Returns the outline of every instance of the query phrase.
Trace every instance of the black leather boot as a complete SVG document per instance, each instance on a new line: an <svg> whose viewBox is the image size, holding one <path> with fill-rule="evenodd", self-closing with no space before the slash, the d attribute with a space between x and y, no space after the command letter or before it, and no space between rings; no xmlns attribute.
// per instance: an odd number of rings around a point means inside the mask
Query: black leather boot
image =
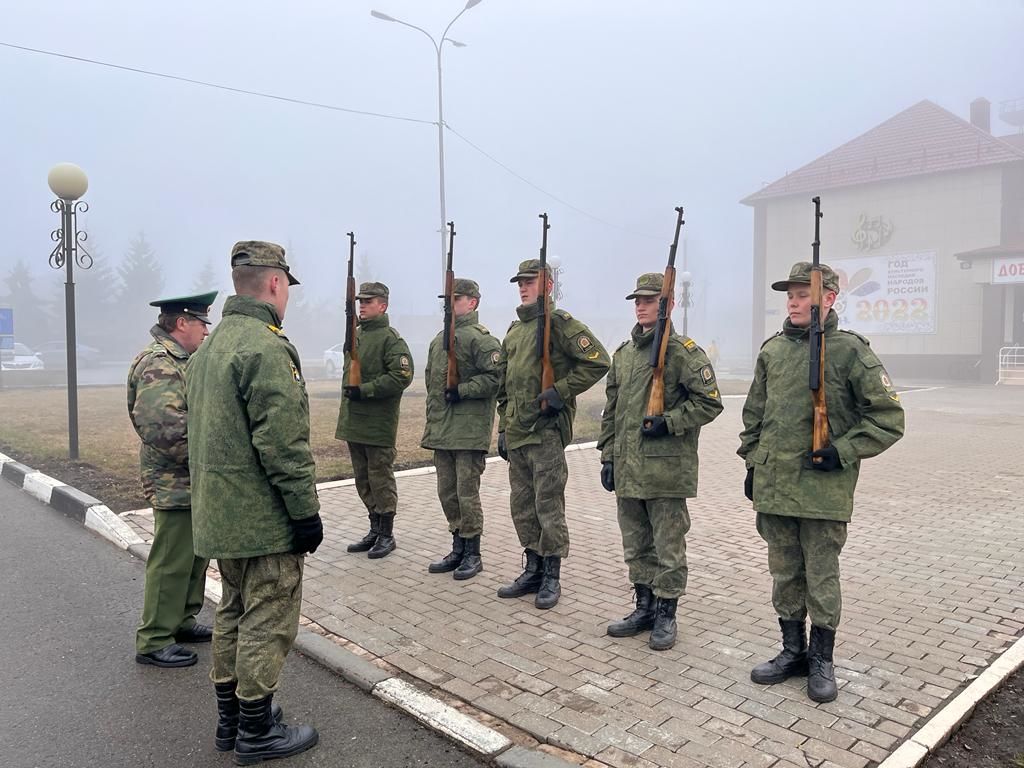
<svg viewBox="0 0 1024 768"><path fill-rule="evenodd" d="M792 676L806 676L808 672L807 643L805 624L804 620L778 620L782 631L783 645L782 651L775 657L754 667L749 675L753 682L764 685L780 683Z"/></svg>
<svg viewBox="0 0 1024 768"><path fill-rule="evenodd" d="M396 542L393 536L393 526L395 514L380 514L380 529L376 541L366 555L371 559L376 559L385 557L396 549Z"/></svg>
<svg viewBox="0 0 1024 768"><path fill-rule="evenodd" d="M634 611L622 620L609 624L607 628L607 635L614 637L630 637L651 629L654 625L656 599L650 586L643 584L635 584L634 587L636 607Z"/></svg>
<svg viewBox="0 0 1024 768"><path fill-rule="evenodd" d="M807 654L809 670L808 679L808 695L811 700L821 703L831 702L837 698L837 687L834 674L833 653L835 638L835 631L812 625L810 631L810 641Z"/></svg>
<svg viewBox="0 0 1024 768"><path fill-rule="evenodd" d="M452 551L439 561L430 563L428 567L428 572L433 573L444 573L452 571L459 567L463 557L463 553L465 549L465 541L456 530L453 536Z"/></svg>
<svg viewBox="0 0 1024 768"><path fill-rule="evenodd" d="M235 763L239 765L249 765L263 761L291 756L315 746L318 742L318 732L309 725L291 726L283 725L275 721L272 715L272 694L256 701L239 701L239 721L234 756Z"/></svg>
<svg viewBox="0 0 1024 768"><path fill-rule="evenodd" d="M215 688L218 711L218 722L215 734L215 744L217 751L226 752L234 749L237 735L239 719L239 702L236 696L237 681L225 683L216 683ZM275 722L280 722L283 717L283 712L276 702L271 704L271 714Z"/></svg>
<svg viewBox="0 0 1024 768"><path fill-rule="evenodd" d="M554 607L558 602L561 594L560 583L560 570L561 556L552 555L543 557L543 578L535 600L535 607L539 609L548 609Z"/></svg>
<svg viewBox="0 0 1024 768"><path fill-rule="evenodd" d="M678 598L657 598L655 618L648 645L653 650L667 650L672 648L676 641L677 633L676 613Z"/></svg>
<svg viewBox="0 0 1024 768"><path fill-rule="evenodd" d="M483 570L480 554L480 542L481 536L478 535L470 538L464 539L465 547L461 562L453 574L453 578L457 580L465 580L471 578Z"/></svg>
<svg viewBox="0 0 1024 768"><path fill-rule="evenodd" d="M362 552L366 552L373 546L377 539L379 533L381 514L371 512L368 515L370 523L370 527L369 531L363 538L356 542L347 546L346 550L351 553Z"/></svg>
<svg viewBox="0 0 1024 768"><path fill-rule="evenodd" d="M542 559L539 554L530 549L524 549L525 561L524 571L510 584L498 589L497 594L499 598L514 598L536 592L540 589L542 578Z"/></svg>

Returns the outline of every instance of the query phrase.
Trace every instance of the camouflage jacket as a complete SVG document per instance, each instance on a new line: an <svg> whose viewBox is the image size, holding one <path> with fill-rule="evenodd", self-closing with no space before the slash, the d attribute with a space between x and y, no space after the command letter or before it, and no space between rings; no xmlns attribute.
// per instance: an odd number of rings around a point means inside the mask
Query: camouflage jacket
<svg viewBox="0 0 1024 768"><path fill-rule="evenodd" d="M191 504L188 459L187 420L184 372L189 353L158 324L149 331L154 339L134 360L130 368L127 383L127 407L132 424L142 443L140 450L140 469L142 486L147 502L153 507L163 509L187 509Z"/></svg>
<svg viewBox="0 0 1024 768"><path fill-rule="evenodd" d="M247 296L230 296L223 307L223 319L189 361L186 373L186 391L189 408L189 433L194 545L197 556L208 558L246 558L292 551L294 543L290 520L308 518L319 511L314 462L309 443L309 404L297 351L280 329L280 319L274 306Z"/></svg>
<svg viewBox="0 0 1024 768"><path fill-rule="evenodd" d="M425 372L426 391L426 419L422 447L430 449L487 451L490 447L494 422L495 403L499 377L500 344L478 320L478 313L473 311L455 319L455 354L459 380L458 389L461 399L458 403L447 404L444 398L448 366L447 353L443 347L443 331L431 341Z"/></svg>
<svg viewBox="0 0 1024 768"><path fill-rule="evenodd" d="M698 466L698 440L701 426L714 420L724 409L713 369L704 351L692 339L671 334L666 352L664 378L665 390L664 414L668 427L669 435L650 438L641 435L641 427L646 411L653 375L650 359L654 330L645 331L636 324L629 339L614 352L611 369L606 380L606 402L598 445L602 462L614 462L615 493L620 497L644 499L695 497L697 490Z"/></svg>
<svg viewBox="0 0 1024 768"><path fill-rule="evenodd" d="M537 328L540 321L537 304L517 306L518 319L512 323L503 341L497 407L499 418L499 431L505 431L508 449L542 442L541 433L542 429L558 429L563 446L571 442L577 396L594 386L606 373L610 365L609 354L587 326L563 310L553 310L551 320L551 345L550 356L554 372L555 388L566 405L556 417L541 417L537 400L541 392L541 362L537 354Z"/></svg>
<svg viewBox="0 0 1024 768"><path fill-rule="evenodd" d="M904 434L904 412L889 377L865 338L851 331L839 330L836 312L830 311L825 324L825 385L830 443L837 449L842 469L826 473L806 467L805 458L811 449L813 414L811 395L808 388L809 366L808 331L785 322L783 331L766 340L757 359L753 380L742 412L744 428L738 453L754 471L754 509L759 512L788 516L847 521L852 518L853 500L861 459L877 455L895 443Z"/></svg>
<svg viewBox="0 0 1024 768"><path fill-rule="evenodd" d="M394 447L396 443L401 397L404 390L411 384L414 370L412 358L407 344L390 324L389 317L385 314L370 320L360 321L356 336L362 379L360 400L355 401L341 397L336 435L336 439L376 446ZM343 385L349 385L350 357L346 355L344 364Z"/></svg>

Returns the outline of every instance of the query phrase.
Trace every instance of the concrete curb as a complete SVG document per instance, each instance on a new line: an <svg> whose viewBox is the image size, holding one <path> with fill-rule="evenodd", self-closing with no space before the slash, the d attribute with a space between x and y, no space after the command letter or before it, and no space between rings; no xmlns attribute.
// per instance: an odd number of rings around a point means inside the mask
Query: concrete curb
<svg viewBox="0 0 1024 768"><path fill-rule="evenodd" d="M294 646L299 651L363 690L404 711L425 726L504 768L574 768L573 764L543 752L514 745L506 736L403 680L389 673L329 639L301 626ZM99 534L113 544L143 560L148 558L150 547L117 515L95 498L18 462L0 452L0 477ZM207 579L206 596L214 605L220 601L221 587L219 581ZM430 474L435 470L431 467L404 471L395 474L402 476ZM352 485L353 480L322 484L318 488ZM566 448L579 450L595 445L591 443Z"/></svg>
<svg viewBox="0 0 1024 768"><path fill-rule="evenodd" d="M1020 637L970 684L902 744L887 758L877 768L915 768L929 755L945 743L964 721L968 719L978 704L1002 685L1005 680L1024 665L1024 637Z"/></svg>

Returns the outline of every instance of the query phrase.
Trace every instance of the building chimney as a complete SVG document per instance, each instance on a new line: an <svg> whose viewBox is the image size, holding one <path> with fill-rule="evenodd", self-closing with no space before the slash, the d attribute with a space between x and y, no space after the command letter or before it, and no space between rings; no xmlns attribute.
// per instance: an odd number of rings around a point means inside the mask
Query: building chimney
<svg viewBox="0 0 1024 768"><path fill-rule="evenodd" d="M987 99L980 97L971 102L970 107L970 123L987 133L991 133L991 104Z"/></svg>

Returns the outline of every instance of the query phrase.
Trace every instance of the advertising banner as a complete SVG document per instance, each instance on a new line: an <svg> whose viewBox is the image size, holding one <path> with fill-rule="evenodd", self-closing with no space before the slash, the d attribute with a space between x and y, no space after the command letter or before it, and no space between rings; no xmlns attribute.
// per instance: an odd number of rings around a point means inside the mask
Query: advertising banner
<svg viewBox="0 0 1024 768"><path fill-rule="evenodd" d="M931 251L838 259L828 262L837 272L840 280L840 290L835 307L840 319L840 326L855 330L869 337L882 334L936 334L936 276L935 253Z"/></svg>

